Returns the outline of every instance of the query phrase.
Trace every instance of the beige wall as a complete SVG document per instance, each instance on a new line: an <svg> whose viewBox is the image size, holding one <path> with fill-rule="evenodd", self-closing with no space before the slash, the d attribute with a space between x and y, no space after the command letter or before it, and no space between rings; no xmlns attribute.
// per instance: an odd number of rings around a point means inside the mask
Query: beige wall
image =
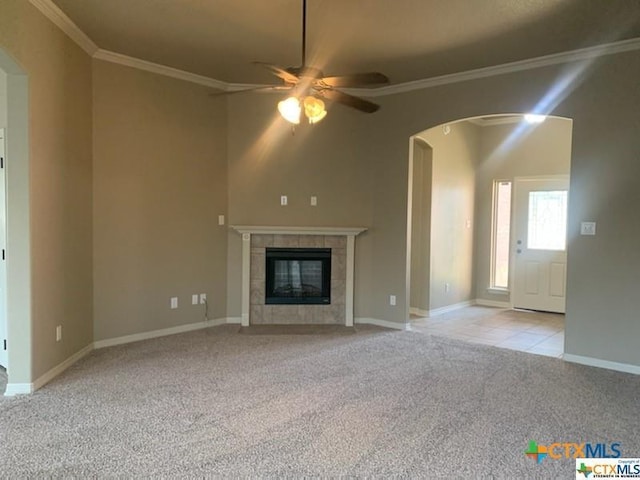
<svg viewBox="0 0 640 480"><path fill-rule="evenodd" d="M473 280L474 218L476 165L479 153L478 127L467 122L461 122L448 125L450 131L446 135L442 127L438 127L427 130L419 134L433 149L432 196L431 210L430 301L430 309L432 310L472 300L474 296Z"/></svg>
<svg viewBox="0 0 640 480"><path fill-rule="evenodd" d="M544 99L552 114L573 119L566 331L566 352L640 366L635 340L640 334L635 298L638 281L640 231L632 221L640 205L638 150L640 146L638 115L640 59L636 51L607 56L594 63L553 66L377 98L383 109L374 115L364 115L336 106L324 121L312 128L298 128L295 135L275 117L275 96L242 94L230 97L228 114L218 100L206 98L206 88L95 61L93 73L90 58L26 1L0 1L0 47L14 58L29 77L30 219L32 272L31 323L16 327L33 330L32 352L10 375L10 381L31 381L92 341L198 321L201 317L198 307L189 308L189 295L205 289L212 303L213 317L239 315L239 238L215 221L227 208L231 224L369 226L370 230L358 238L356 250L356 315L404 323L408 317L407 266L408 138L425 129L458 119L496 113L528 112ZM599 222L595 238L577 235L582 220ZM168 310L168 298L175 295L181 299L180 310ZM56 325L63 324L64 340L56 344L54 334ZM279 195L289 194L290 207L279 207ZM309 207L308 196L318 195L319 207ZM388 294L397 294L398 306L389 306Z"/></svg>
<svg viewBox="0 0 640 480"><path fill-rule="evenodd" d="M9 347L9 383L29 383L53 367L92 342L92 263L91 252L92 236L91 187L92 167L91 62L87 54L26 1L6 0L0 3L0 47L14 59L28 77L29 110L28 114L29 152L20 157L21 165L11 165L8 170L9 196L9 234L8 267L27 291L16 292L28 302L14 309L10 298L9 310L19 315L19 324L10 325L10 339L17 338ZM15 218L27 214L31 228L31 255L22 256L19 248L12 248L11 229L29 233L27 228ZM22 124L16 109L16 117L8 119L7 144L10 152L24 128L12 129L11 125ZM15 267L20 258L23 271L31 265L32 292L28 293L29 275L10 266L10 259ZM63 325L63 338L61 342L55 342L55 325ZM20 97L20 82L16 79L15 95ZM21 207L30 203L29 212L16 211ZM22 238L22 244L29 246L29 238ZM22 182L22 174L28 175L28 181ZM29 344L29 328L33 340ZM21 331L19 338L11 337ZM10 91L10 102L15 99Z"/></svg>
<svg viewBox="0 0 640 480"><path fill-rule="evenodd" d="M227 214L226 121L226 99L209 97L210 90L201 86L97 60L93 62L94 74L94 305L95 341L198 322L204 320L204 306L191 304L191 294L207 293L210 319L226 317L226 253L227 226L218 226L218 216ZM179 309L170 309L170 299L173 295L179 298Z"/></svg>
<svg viewBox="0 0 640 480"><path fill-rule="evenodd" d="M245 225L332 226L359 226L370 227L372 223L372 200L373 170L367 148L367 126L370 120L366 115L338 106L329 109L328 117L318 125L299 125L293 135L290 125L280 118L275 106L282 96L266 94L240 94L229 97L229 224ZM373 232L365 232L356 238L355 316L368 316L368 288L367 257ZM229 232L229 317L240 317L240 290L241 240L238 233ZM280 206L280 195L288 195L288 207ZM318 206L309 206L312 194L318 197Z"/></svg>
<svg viewBox="0 0 640 480"><path fill-rule="evenodd" d="M405 284L408 138L426 128L457 119L496 113L529 112L544 99L554 115L573 119L568 268L567 290L566 349L568 353L618 362L640 365L640 355L634 343L640 332L633 298L640 262L636 246L640 240L640 231L628 222L640 205L640 194L633 181L640 173L637 153L640 149L640 138L636 133L639 126L635 106L640 103L640 93L634 80L640 73L640 59L635 51L603 57L594 63L574 63L436 87L421 91L380 98L383 107L370 127L370 164L375 165L374 194L374 228L378 234L371 255L385 259L372 270L371 313L398 322L404 322L408 306L401 303L394 309L384 305L384 293ZM591 237L578 236L581 220L598 221L598 235ZM616 279L610 283L602 282L603 278Z"/></svg>
<svg viewBox="0 0 640 480"><path fill-rule="evenodd" d="M513 180L518 176L555 175L566 175L570 173L572 121L568 119L548 118L544 123L531 125L523 123L489 126L480 128L480 165L478 169L476 204L476 272L477 276L476 289L476 298L502 302L510 302L510 295L493 294L487 291L490 283L491 233L493 198L493 180Z"/></svg>

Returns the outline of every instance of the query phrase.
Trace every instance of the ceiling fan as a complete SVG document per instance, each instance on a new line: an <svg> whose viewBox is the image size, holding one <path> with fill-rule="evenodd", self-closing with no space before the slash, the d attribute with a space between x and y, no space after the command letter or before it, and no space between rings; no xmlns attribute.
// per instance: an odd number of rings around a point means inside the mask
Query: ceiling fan
<svg viewBox="0 0 640 480"><path fill-rule="evenodd" d="M285 68L265 62L254 62L254 64L265 68L283 81L285 85L269 88L280 90L289 90L293 93L289 97L278 104L278 110L285 119L294 124L299 124L302 112L310 123L316 123L326 116L326 111L322 99L333 101L358 110L365 113L373 113L379 109L379 105L359 97L342 92L338 88L370 87L388 84L389 80L384 74L377 72L369 72L335 76L325 76L322 71L306 64L306 6L307 0L302 0L302 61L301 66Z"/></svg>

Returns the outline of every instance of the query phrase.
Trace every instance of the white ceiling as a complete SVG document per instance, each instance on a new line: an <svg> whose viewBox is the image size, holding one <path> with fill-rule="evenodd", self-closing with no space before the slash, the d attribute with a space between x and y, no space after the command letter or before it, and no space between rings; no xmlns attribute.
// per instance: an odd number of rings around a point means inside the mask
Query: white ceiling
<svg viewBox="0 0 640 480"><path fill-rule="evenodd" d="M640 37L640 0L308 0L307 34L307 63L322 69L328 75L375 71L386 73L394 84L486 67L623 40ZM301 59L301 20L302 0L52 0L99 48L231 83L278 83L267 72L251 64L255 60L286 66L300 65Z"/></svg>

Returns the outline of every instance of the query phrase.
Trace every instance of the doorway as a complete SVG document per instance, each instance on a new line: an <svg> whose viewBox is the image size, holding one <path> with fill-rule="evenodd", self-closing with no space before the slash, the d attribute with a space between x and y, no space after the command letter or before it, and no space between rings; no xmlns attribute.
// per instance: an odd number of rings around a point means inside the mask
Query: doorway
<svg viewBox="0 0 640 480"><path fill-rule="evenodd" d="M31 250L29 154L29 126L28 77L13 58L0 49L0 128L4 129L4 146L5 154L3 161L5 180L5 237L6 241L4 267L6 271L6 303L3 313L6 319L7 341L6 357L8 381L4 395L12 395L31 392L33 388L32 355L31 278Z"/></svg>
<svg viewBox="0 0 640 480"><path fill-rule="evenodd" d="M571 154L572 120L567 118L547 117L530 123L522 113L471 118L431 128L413 136L410 146L408 239L410 243L408 263L409 320L413 326L439 324L442 330L451 330L466 338L472 333L472 327L464 324L466 320L455 320L457 312L464 317L467 309L474 305L493 308L478 311L481 316L496 308L513 313L514 318L491 319L476 332L483 342L511 342L556 352L563 344L563 317L552 313L514 312L513 307L550 312L564 312L566 257L566 207ZM555 257L547 258L549 272L546 278L540 265L538 290L549 292L546 304L522 302L518 294L526 275L516 274L515 269L527 256L516 257L517 240L529 241L522 229L528 229L527 216L515 215L518 210L529 212L529 192L538 207L555 202L564 206L564 213L558 213L564 234L564 250L557 252L555 246L547 249L556 252ZM423 140L430 150L430 209L419 213L416 183L419 176L421 145L415 139ZM422 257L420 267L428 270L428 301L424 312L417 308L416 282L420 283L421 272L415 268L418 257L415 245L419 240L431 253ZM425 238L418 240L416 215L422 215L422 220L431 224ZM511 338L502 323L513 329L528 328L530 332L518 331L524 338ZM530 345L526 342L550 341L542 335L554 336L553 345ZM552 183L540 186L532 180L544 180ZM506 230L499 229L505 226L495 220L500 217L506 221ZM524 179L529 179L531 188L524 190ZM551 218L538 218L539 223L549 222ZM535 272L530 262L528 267L530 276ZM534 244L534 251L543 250L540 245ZM516 224L525 221L524 228Z"/></svg>
<svg viewBox="0 0 640 480"><path fill-rule="evenodd" d="M7 331L6 298L6 264L5 260L6 252L6 194L5 171L4 165L5 161L5 129L0 127L0 249L1 253L0 262L0 367L7 368L8 359L7 352Z"/></svg>
<svg viewBox="0 0 640 480"><path fill-rule="evenodd" d="M514 214L515 224L514 240L513 307L517 308L558 313L564 313L566 300L567 224L567 211L569 191L569 176L548 176L542 177L515 178Z"/></svg>

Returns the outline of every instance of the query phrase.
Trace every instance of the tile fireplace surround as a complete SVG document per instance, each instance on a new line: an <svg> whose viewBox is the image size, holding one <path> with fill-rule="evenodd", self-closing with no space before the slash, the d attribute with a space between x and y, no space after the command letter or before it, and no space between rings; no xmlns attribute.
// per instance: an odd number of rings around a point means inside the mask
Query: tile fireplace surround
<svg viewBox="0 0 640 480"><path fill-rule="evenodd" d="M367 228L321 227L244 226L231 226L242 235L242 326L253 324L341 324L353 327L354 258L355 248L355 237ZM265 253L267 247L306 248L331 248L331 305L265 305Z"/></svg>

